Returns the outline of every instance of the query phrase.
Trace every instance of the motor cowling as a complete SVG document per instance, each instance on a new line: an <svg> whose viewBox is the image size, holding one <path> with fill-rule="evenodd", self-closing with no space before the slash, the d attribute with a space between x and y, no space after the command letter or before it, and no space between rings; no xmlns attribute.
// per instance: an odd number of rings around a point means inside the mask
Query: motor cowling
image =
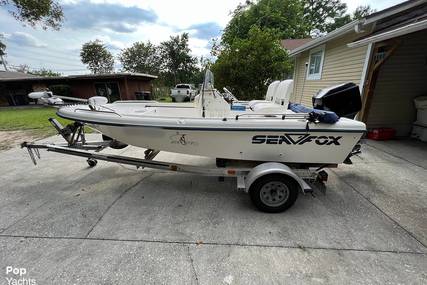
<svg viewBox="0 0 427 285"><path fill-rule="evenodd" d="M312 97L313 107L315 109L330 111L334 112L340 117L344 117L353 119L357 113L361 110L362 105L360 92L359 87L355 84L350 82L332 86L320 90Z"/></svg>

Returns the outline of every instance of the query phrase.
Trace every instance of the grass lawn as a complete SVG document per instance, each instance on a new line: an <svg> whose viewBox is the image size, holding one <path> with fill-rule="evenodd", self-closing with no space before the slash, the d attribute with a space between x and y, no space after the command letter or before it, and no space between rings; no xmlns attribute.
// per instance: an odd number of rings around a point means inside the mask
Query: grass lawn
<svg viewBox="0 0 427 285"><path fill-rule="evenodd" d="M167 97L163 97L158 99L158 101L163 102L172 102L172 97L168 96Z"/></svg>
<svg viewBox="0 0 427 285"><path fill-rule="evenodd" d="M39 137L44 137L55 134L56 131L47 119L51 117L56 118L61 124L65 125L69 123L70 121L60 118L56 114L56 108L46 107L42 107L38 108L32 107L34 108L8 108L0 109L0 131L26 131L31 132L32 135Z"/></svg>

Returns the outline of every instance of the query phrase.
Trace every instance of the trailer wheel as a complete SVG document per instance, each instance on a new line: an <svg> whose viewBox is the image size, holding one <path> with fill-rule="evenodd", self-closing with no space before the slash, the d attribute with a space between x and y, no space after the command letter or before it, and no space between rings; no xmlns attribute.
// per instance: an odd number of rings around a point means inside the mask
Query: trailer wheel
<svg viewBox="0 0 427 285"><path fill-rule="evenodd" d="M270 213L277 213L285 211L293 205L297 199L300 186L298 184L295 180L285 175L279 174L270 174L259 178L250 186L249 193L252 201L259 210Z"/></svg>
<svg viewBox="0 0 427 285"><path fill-rule="evenodd" d="M95 167L97 164L97 160L95 159L89 158L88 157L87 162L90 168Z"/></svg>

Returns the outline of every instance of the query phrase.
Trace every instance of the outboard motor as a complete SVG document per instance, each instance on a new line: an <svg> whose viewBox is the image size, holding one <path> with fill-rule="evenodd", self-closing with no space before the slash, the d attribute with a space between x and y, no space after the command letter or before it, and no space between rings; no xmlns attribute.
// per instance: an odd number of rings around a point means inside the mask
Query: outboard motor
<svg viewBox="0 0 427 285"><path fill-rule="evenodd" d="M319 90L312 98L313 108L316 109L331 111L336 113L340 117L344 117L348 118L353 119L360 110L362 105L360 92L358 86L355 84L350 82L333 86Z"/></svg>

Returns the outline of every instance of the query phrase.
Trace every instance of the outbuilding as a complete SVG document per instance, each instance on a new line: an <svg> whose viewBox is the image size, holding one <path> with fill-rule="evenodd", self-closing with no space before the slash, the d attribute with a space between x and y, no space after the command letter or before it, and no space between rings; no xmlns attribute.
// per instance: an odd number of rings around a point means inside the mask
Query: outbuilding
<svg viewBox="0 0 427 285"><path fill-rule="evenodd" d="M12 106L29 104L30 100L28 99L27 94L33 91L40 91L48 89L54 92L54 94L79 98L88 98L94 96L104 96L108 98L111 103L117 100L133 100L144 99L151 96L152 92L152 81L158 76L148 74L136 73L122 73L100 74L76 75L48 77L41 77L23 73L6 71L0 71L0 105L8 105Z"/></svg>

